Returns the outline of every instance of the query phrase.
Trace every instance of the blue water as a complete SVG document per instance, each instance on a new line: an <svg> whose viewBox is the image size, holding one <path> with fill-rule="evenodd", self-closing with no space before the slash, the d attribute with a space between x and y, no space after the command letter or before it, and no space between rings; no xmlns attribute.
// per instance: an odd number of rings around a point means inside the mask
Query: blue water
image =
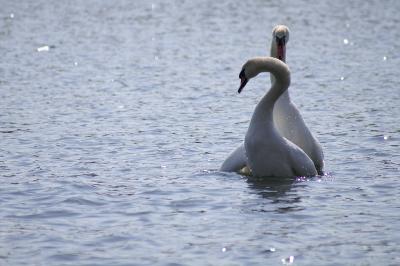
<svg viewBox="0 0 400 266"><path fill-rule="evenodd" d="M399 64L400 36L399 1L216 1L37 1L0 1L0 178L0 265L371 265L400 265L400 173L400 121ZM249 58L268 54L273 26L282 23L291 29L286 58L292 72L291 95L307 123L324 148L327 175L319 178L292 180L282 179L254 180L236 174L217 171L226 156L242 141L255 105L268 87L269 75L262 75L251 81L242 94L236 94L241 66Z"/></svg>

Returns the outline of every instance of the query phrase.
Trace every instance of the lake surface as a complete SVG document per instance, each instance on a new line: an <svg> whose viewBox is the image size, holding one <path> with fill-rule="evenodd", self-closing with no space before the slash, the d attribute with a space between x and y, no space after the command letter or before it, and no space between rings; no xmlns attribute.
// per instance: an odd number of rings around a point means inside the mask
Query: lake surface
<svg viewBox="0 0 400 266"><path fill-rule="evenodd" d="M399 1L183 1L39 1L1 1L0 22L0 265L367 265L400 265L400 71L400 36ZM254 180L232 173L221 173L218 169L225 158L243 140L254 106L269 87L269 76L264 74L251 81L241 95L237 94L241 66L248 58L269 54L272 28L277 24L287 24L291 31L286 58L292 72L291 95L311 130L320 141L324 149L327 175L309 179L274 179Z"/></svg>

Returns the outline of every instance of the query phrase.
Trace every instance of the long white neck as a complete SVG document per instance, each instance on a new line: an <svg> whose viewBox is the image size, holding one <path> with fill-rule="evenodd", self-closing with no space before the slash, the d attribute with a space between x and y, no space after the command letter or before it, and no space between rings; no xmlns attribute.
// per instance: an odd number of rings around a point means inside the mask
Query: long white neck
<svg viewBox="0 0 400 266"><path fill-rule="evenodd" d="M271 43L270 56L276 58L278 58L277 47L277 42L273 39ZM281 101L290 101L289 91L287 90L280 96ZM273 85L275 81L275 78L273 74L271 72L270 76L271 84ZM283 55L282 61L286 63L286 50Z"/></svg>
<svg viewBox="0 0 400 266"><path fill-rule="evenodd" d="M290 73L289 69L286 64L279 60L274 58L268 57L261 57L254 60L255 64L255 69L256 75L262 72L269 72L273 75L275 80L271 88L264 96L261 100L256 107L251 120L250 124L250 128L258 125L261 123L266 123L274 125L273 118L273 108L275 103L282 94L286 91L290 84Z"/></svg>

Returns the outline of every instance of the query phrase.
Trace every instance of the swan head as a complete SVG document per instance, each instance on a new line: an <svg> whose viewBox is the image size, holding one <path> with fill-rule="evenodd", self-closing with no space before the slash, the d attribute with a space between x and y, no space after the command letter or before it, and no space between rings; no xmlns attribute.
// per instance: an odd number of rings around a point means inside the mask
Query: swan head
<svg viewBox="0 0 400 266"><path fill-rule="evenodd" d="M246 85L249 80L257 75L259 73L256 73L256 65L257 65L254 59L249 59L243 66L241 72L240 71L239 77L241 81L240 86L238 90L238 93L241 93L242 90Z"/></svg>
<svg viewBox="0 0 400 266"><path fill-rule="evenodd" d="M278 25L274 28L272 33L273 37L272 43L276 50L276 57L280 60L285 61L286 55L286 44L288 43L289 39L289 30L287 26L283 25Z"/></svg>
<svg viewBox="0 0 400 266"><path fill-rule="evenodd" d="M287 80L290 84L290 73L289 69L286 64L281 60L276 59L278 58L268 57L256 57L247 61L243 66L241 71L239 75L240 81L240 86L237 93L241 93L242 89L245 87L249 80L255 77L262 72L270 72L274 75L281 80Z"/></svg>

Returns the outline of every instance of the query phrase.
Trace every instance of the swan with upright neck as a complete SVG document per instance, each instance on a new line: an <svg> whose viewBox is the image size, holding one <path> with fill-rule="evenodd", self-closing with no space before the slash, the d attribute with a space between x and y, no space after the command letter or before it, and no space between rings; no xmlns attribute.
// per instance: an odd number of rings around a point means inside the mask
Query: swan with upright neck
<svg viewBox="0 0 400 266"><path fill-rule="evenodd" d="M299 110L291 100L289 93L289 90L285 90L276 103L274 109L274 121L277 128L281 135L295 144L305 152L313 162L319 174L322 175L324 166L324 156L321 144L319 142L313 135L307 126ZM271 55L272 55L286 63L286 43L288 42L289 34L289 29L283 25L277 25L273 31L273 36L274 40L271 46ZM271 73L271 83L274 84L274 77Z"/></svg>
<svg viewBox="0 0 400 266"><path fill-rule="evenodd" d="M280 134L301 148L312 160L319 174L323 174L324 158L321 145L318 141L312 134L306 125L299 111L293 102L291 101L288 90L285 90L281 96L278 99L275 105L273 115L275 125ZM278 25L273 30L271 47L270 51L272 57L277 58L285 63L286 60L286 45L289 39L289 28L283 25ZM247 165L247 160L246 151L244 145L242 144L229 155L220 168L221 171L234 172L238 172L242 169L245 169ZM274 84L275 80L274 75L271 73L271 84Z"/></svg>
<svg viewBox="0 0 400 266"><path fill-rule="evenodd" d="M244 145L247 157L247 164L253 176L260 177L264 176L275 177L314 176L318 173L313 162L302 149L281 135L277 129L274 122L274 106L280 96L286 91L290 84L290 73L289 69L285 63L278 59L270 57L259 57L251 59L245 63L239 76L241 80L241 84L238 92L240 93L250 79L262 72L270 72L274 77L274 81L272 87L264 96L257 105L252 116L248 130L245 137Z"/></svg>

